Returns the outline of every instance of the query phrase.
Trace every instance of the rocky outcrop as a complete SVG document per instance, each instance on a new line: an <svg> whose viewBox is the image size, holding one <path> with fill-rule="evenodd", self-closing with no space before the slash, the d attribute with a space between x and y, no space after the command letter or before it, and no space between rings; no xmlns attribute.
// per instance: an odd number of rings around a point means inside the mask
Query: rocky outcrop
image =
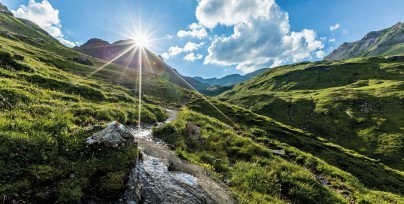
<svg viewBox="0 0 404 204"><path fill-rule="evenodd" d="M200 128L194 124L190 122L187 122L185 132L186 130L186 133L191 139L195 141L199 141L201 137L200 134Z"/></svg>
<svg viewBox="0 0 404 204"><path fill-rule="evenodd" d="M132 145L134 140L134 137L128 129L123 125L118 122L115 121L109 124L108 124L106 128L99 132L87 138L87 144L91 145L96 144L102 145L106 147L113 148L120 146L123 146Z"/></svg>
<svg viewBox="0 0 404 204"><path fill-rule="evenodd" d="M355 42L349 43L343 43L340 47L324 58L326 60L341 60L356 57L378 56L383 55L391 55L404 54L402 51L404 47L404 34L403 23L399 22L390 28L378 31L374 31L367 34L360 40Z"/></svg>
<svg viewBox="0 0 404 204"><path fill-rule="evenodd" d="M94 64L91 60L86 57L73 57L72 60L78 63L91 66L94 66Z"/></svg>
<svg viewBox="0 0 404 204"><path fill-rule="evenodd" d="M0 13L1 13L13 16L13 13L8 10L8 8L0 3Z"/></svg>

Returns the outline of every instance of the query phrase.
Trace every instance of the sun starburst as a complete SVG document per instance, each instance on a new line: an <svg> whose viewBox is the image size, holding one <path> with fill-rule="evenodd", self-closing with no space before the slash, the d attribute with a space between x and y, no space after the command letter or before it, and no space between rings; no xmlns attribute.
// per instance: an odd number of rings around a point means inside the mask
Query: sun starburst
<svg viewBox="0 0 404 204"><path fill-rule="evenodd" d="M128 48L124 50L116 56L113 59L97 69L87 76L90 76L100 71L112 63L123 57L128 58L127 64L119 79L124 75L126 70L131 68L138 70L138 128L141 128L142 102L142 75L144 70L143 63L145 63L145 68L148 68L154 73L152 64L149 59L149 54L148 48L157 48L156 43L158 41L165 40L165 37L158 38L152 37L156 34L160 27L153 27L153 23L143 24L141 16L140 3L139 6L139 10L137 19L137 23L133 20L132 15L128 15L128 18L131 22L129 26L122 24L122 21L117 21L113 24L119 26L122 28L120 32L117 32L116 29L105 29L123 37L130 40L118 45L128 45ZM201 94L179 74L175 71L171 69L167 69L168 72L171 72L183 82L191 89L193 90L205 100L230 122L232 124L234 124L232 120L226 115L203 95ZM132 60L136 61L137 67L130 67ZM159 58L158 58L157 59L161 65L166 63Z"/></svg>

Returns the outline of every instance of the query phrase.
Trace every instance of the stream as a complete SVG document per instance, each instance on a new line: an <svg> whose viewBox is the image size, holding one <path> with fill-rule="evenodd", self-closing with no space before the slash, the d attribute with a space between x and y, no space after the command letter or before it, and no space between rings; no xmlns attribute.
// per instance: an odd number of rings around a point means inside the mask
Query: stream
<svg viewBox="0 0 404 204"><path fill-rule="evenodd" d="M201 167L191 164L186 161L182 160L161 141L153 137L151 127L142 129L134 128L131 131L134 136L142 155L138 160L136 164L132 169L130 173L126 191L124 195L120 200L120 203L185 203L234 203L226 186L219 181L212 179L208 172ZM176 118L177 112L174 110L167 110L169 117L165 122L158 125L170 122Z"/></svg>

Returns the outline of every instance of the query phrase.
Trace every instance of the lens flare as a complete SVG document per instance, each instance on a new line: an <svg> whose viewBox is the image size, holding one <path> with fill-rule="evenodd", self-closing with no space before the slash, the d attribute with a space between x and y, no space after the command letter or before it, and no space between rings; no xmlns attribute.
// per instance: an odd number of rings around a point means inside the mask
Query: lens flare
<svg viewBox="0 0 404 204"><path fill-rule="evenodd" d="M139 0L139 8L137 22L132 18L131 11L128 12L128 17L132 25L125 25L119 20L115 21L114 25L121 26L121 31L117 32L116 28L112 29L104 28L104 29L131 40L125 42L128 44L128 48L124 50L111 60L86 76L89 77L102 70L119 59L126 56L129 60L119 79L120 80L125 74L126 69L135 68L135 67L129 67L132 60L136 60L138 77L138 114L138 128L141 129L142 103L142 74L148 67L155 77L157 77L154 73L153 66L148 57L149 53L148 48L156 48L156 41L166 40L166 37L156 38L154 37L159 27L151 28L152 23L145 24L142 22L141 7ZM195 91L201 98L209 103L216 111L222 115L234 126L234 122L207 98L196 89L178 73L172 69L167 69L187 85L190 89ZM165 64L164 61L157 57L157 60L161 63Z"/></svg>
<svg viewBox="0 0 404 204"><path fill-rule="evenodd" d="M140 48L148 47L150 42L149 37L148 39L147 35L143 34L140 34L133 37L133 39L134 43Z"/></svg>

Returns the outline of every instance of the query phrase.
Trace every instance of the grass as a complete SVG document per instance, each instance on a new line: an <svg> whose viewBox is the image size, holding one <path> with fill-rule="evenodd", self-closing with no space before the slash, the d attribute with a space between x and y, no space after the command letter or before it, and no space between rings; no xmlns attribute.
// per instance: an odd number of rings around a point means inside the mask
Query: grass
<svg viewBox="0 0 404 204"><path fill-rule="evenodd" d="M14 201L39 203L50 202L74 203L92 200L110 202L117 200L126 186L127 174L136 161L137 146L112 149L99 146L95 147L86 145L85 139L103 128L110 122L116 120L125 125L137 125L138 103L135 94L138 73L113 64L90 77L86 76L107 62L81 54L63 46L36 25L24 20L0 14L0 40L1 44L0 61L0 196L4 202ZM165 120L167 116L163 106L179 106L186 97L187 92L166 80L144 75L144 100L142 112L142 123L149 124ZM88 58L94 65L76 62L75 57Z"/></svg>
<svg viewBox="0 0 404 204"><path fill-rule="evenodd" d="M184 108L180 112L176 120L153 131L154 136L161 138L172 146L179 156L193 163L203 166L208 170L216 173L219 178L229 186L238 200L242 203L370 203L401 203L402 197L398 194L388 193L369 189L357 178L348 172L329 164L324 160L309 153L304 152L293 146L280 141L271 134L257 127L246 130L242 128L233 128L223 122L222 118L216 119ZM186 128L189 123L200 127L200 137L196 138L189 133ZM274 150L285 150L285 156L274 154ZM326 180L326 185L321 184Z"/></svg>
<svg viewBox="0 0 404 204"><path fill-rule="evenodd" d="M135 146L113 149L86 145L85 139L103 128L107 123L116 120L126 125L137 124L137 100L135 96L138 72L113 64L89 77L88 75L107 62L81 54L63 46L37 26L27 21L0 14L0 178L0 196L6 202L14 201L40 203L52 202L73 203L90 201L99 202L112 202L117 200L124 189L129 170L135 162L138 151ZM230 122L203 100L170 82L163 76L144 75L142 123L150 124L166 119L167 115L162 107L179 107L185 104L190 108L184 108L174 122L154 130L154 134L170 143L179 156L212 171L230 187L241 202L247 203L400 203L404 189L403 173L389 168L377 160L337 145L342 141L332 139L342 136L338 132L318 137L299 129L285 125L265 116L256 114L248 110L214 100L213 101L234 123ZM306 105L314 103L303 96L317 96L322 103L319 113L338 114L341 109L358 124L367 124L369 116L350 106L330 105L329 96L345 101L345 90L322 92L336 87L325 84L329 78L316 85L311 84L312 77L304 75L306 69L320 73L319 68L310 69L311 64L305 63L292 68L302 72L292 77L304 77L305 84L299 84L294 81L283 83L284 78L268 83L259 77L248 89L264 88L257 99L257 108L263 103L267 89L285 94L276 98L279 111L285 107L282 100L296 101L300 110L312 110ZM400 104L395 97L402 89L400 78L402 67L401 62L380 62L380 71L375 71L371 65L363 73L367 76L352 84L350 79L342 79L335 85L351 90L349 97L365 111L374 110L373 103L364 107L359 98L391 97L385 102ZM397 124L402 124L398 109L389 109L388 117L370 117L372 123L378 123L377 129L365 125L358 133L379 147L381 155L394 155L401 147L399 142L403 136L397 130ZM201 129L201 136L191 136L187 131L187 122L196 125ZM290 70L279 68L261 75L276 72L288 75ZM363 58L345 62L359 67ZM365 79L375 75L380 76L383 83ZM76 57L89 59L92 63L77 63ZM234 89L240 89L240 94L249 93L237 84ZM273 150L284 150L286 155L276 155ZM392 129L387 135L377 135L385 129ZM379 62L379 58L369 58L369 64ZM289 96L286 90L296 92L296 98ZM279 112L280 121L289 123L281 118L287 115ZM325 116L324 124L333 124ZM345 68L337 63L327 65ZM356 73L351 69L345 69L350 73ZM232 95L232 89L224 95ZM325 180L329 182L325 185L320 184ZM355 90L361 89L360 96ZM379 136L376 141L372 134Z"/></svg>
<svg viewBox="0 0 404 204"><path fill-rule="evenodd" d="M235 86L232 90L222 93L218 98L223 101L242 106L260 114L265 115L284 123L310 132L314 134L325 138L332 142L379 160L394 168L402 170L404 166L403 160L404 150L403 141L404 107L402 101L404 96L403 71L404 65L403 61L391 61L383 57L373 57L371 58L358 58L333 62L326 61L310 63L301 63L272 69L265 73L244 83Z"/></svg>
<svg viewBox="0 0 404 204"><path fill-rule="evenodd" d="M35 75L23 72L17 72L17 78L0 78L1 109L0 114L0 139L1 143L0 152L0 174L2 178L0 193L6 199L26 200L32 202L58 201L65 202L78 202L86 196L93 195L105 200L116 199L120 192L125 187L124 178L136 159L136 147L130 147L114 150L101 147L91 148L86 146L85 138L91 135L113 120L129 125L137 123L137 100L120 90L112 90L114 94L110 94L110 90L103 89L109 85L100 83L100 88L93 88L81 81L76 81L66 72L65 77L71 81L63 81L48 77L38 71ZM156 105L144 104L142 119L144 123L152 123L163 120L167 117L164 110Z"/></svg>
<svg viewBox="0 0 404 204"><path fill-rule="evenodd" d="M274 139L297 148L302 151L309 153L321 159L330 164L350 173L359 179L366 187L383 191L401 193L404 191L403 180L403 173L399 171L390 168L381 163L377 160L370 158L359 153L342 147L325 139L295 128L290 127L264 116L255 114L247 110L224 103L213 100L211 101L232 120L236 129L251 132L259 135L263 143L270 139ZM228 120L204 100L195 97L187 106L192 110L197 111L205 115L213 117L225 122L231 124Z"/></svg>

